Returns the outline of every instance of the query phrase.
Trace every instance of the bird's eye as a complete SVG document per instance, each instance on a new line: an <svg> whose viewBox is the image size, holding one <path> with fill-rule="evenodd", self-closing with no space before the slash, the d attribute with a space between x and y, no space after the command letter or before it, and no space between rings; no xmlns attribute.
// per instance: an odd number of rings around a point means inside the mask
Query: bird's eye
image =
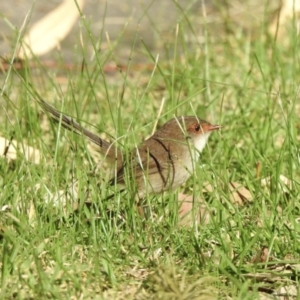
<svg viewBox="0 0 300 300"><path fill-rule="evenodd" d="M199 124L196 124L195 127L195 131L197 131L197 133L200 129L201 128Z"/></svg>

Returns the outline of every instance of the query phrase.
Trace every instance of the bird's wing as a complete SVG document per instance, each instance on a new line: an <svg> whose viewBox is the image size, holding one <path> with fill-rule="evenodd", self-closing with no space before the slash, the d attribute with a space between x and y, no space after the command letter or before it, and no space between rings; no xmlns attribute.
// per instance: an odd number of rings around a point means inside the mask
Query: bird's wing
<svg viewBox="0 0 300 300"><path fill-rule="evenodd" d="M168 143L159 139L152 138L145 141L141 146L137 148L132 152L130 157L122 166L118 171L115 178L110 182L125 183L125 168L127 170L131 179L136 178L137 181L144 176L146 177L155 174L159 174L163 185L169 184L175 174L175 170L174 163L170 148Z"/></svg>

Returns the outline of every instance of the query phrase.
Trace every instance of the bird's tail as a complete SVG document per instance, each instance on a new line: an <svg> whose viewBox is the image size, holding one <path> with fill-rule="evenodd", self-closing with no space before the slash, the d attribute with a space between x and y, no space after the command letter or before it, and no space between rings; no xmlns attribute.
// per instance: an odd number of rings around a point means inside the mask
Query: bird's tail
<svg viewBox="0 0 300 300"><path fill-rule="evenodd" d="M65 115L58 111L53 107L42 99L40 97L38 101L43 109L49 113L51 117L55 122L60 123L63 127L80 135L85 135L88 139L99 147L99 152L101 152L106 158L112 162L117 161L118 166L120 163L121 165L122 157L120 152L115 145L104 140L97 135L88 130L75 121L71 118Z"/></svg>

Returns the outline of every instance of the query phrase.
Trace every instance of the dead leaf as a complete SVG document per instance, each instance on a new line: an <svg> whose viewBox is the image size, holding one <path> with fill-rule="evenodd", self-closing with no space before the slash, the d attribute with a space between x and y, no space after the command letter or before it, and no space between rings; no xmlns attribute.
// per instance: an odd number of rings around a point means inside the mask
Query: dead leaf
<svg viewBox="0 0 300 300"><path fill-rule="evenodd" d="M277 290L272 294L278 297L281 297L281 299L297 299L298 293L298 289L296 284L294 285L283 286L277 289Z"/></svg>
<svg viewBox="0 0 300 300"><path fill-rule="evenodd" d="M253 198L249 190L242 185L241 183L235 182L230 182L229 185L230 196L230 200L233 204L237 204L242 205L246 202L250 202L254 199Z"/></svg>
<svg viewBox="0 0 300 300"><path fill-rule="evenodd" d="M54 48L58 46L59 42L64 39L73 27L76 20L79 16L79 12L77 8L76 4L74 0L66 0L61 4L57 8L53 10L43 18L34 24L30 29L28 33L23 39L22 47L20 49L18 56L21 59L28 59L35 55L40 56L48 52ZM77 0L78 5L81 11L84 4L84 0Z"/></svg>
<svg viewBox="0 0 300 300"><path fill-rule="evenodd" d="M266 227L265 226L265 218L257 217L256 221L257 221L256 225L260 228ZM276 209L276 210L275 214L280 215L282 215L283 210L281 206L277 206ZM266 213L266 217L272 217L274 213L273 211L269 210L267 210ZM288 226L290 225L286 222L284 223Z"/></svg>
<svg viewBox="0 0 300 300"><path fill-rule="evenodd" d="M242 205L246 202L250 202L254 200L253 199L252 195L249 190L240 183L236 182L229 182L228 188L229 192L229 195L231 203L235 204ZM205 193L213 193L214 189L214 187L208 182L204 182L202 192ZM222 187L225 190L224 184Z"/></svg>
<svg viewBox="0 0 300 300"><path fill-rule="evenodd" d="M266 262L271 260L273 259L270 259L269 251L268 247L265 246L263 247L259 251L251 260L252 263L261 263Z"/></svg>
<svg viewBox="0 0 300 300"><path fill-rule="evenodd" d="M296 0L283 0L281 1L281 5L280 12L275 16L277 16L271 24L269 28L270 32L278 37L284 37L286 34L287 29L286 26L288 23L288 21L293 19L294 18L295 18L297 22L299 18L298 18L297 14L299 14L300 8L300 2Z"/></svg>
<svg viewBox="0 0 300 300"><path fill-rule="evenodd" d="M126 272L126 274L136 279L143 279L147 277L148 275L149 277L149 270L147 269L138 269L135 265L134 267Z"/></svg>
<svg viewBox="0 0 300 300"><path fill-rule="evenodd" d="M214 189L212 185L208 182L207 181L203 183L203 187L202 191L203 193L207 192L212 193Z"/></svg>
<svg viewBox="0 0 300 300"><path fill-rule="evenodd" d="M179 225L184 226L192 226L195 224L208 224L210 220L210 213L206 205L204 200L200 198L197 198L194 202L193 200L193 196L180 193L179 192L178 199L180 208L179 209Z"/></svg>
<svg viewBox="0 0 300 300"><path fill-rule="evenodd" d="M278 183L278 187L280 187L284 193L289 193L292 188L291 180L284 176L285 175L280 175L279 178ZM271 177L269 176L261 180L261 186L264 187L266 187L269 191L271 187Z"/></svg>
<svg viewBox="0 0 300 300"><path fill-rule="evenodd" d="M35 219L36 215L36 212L34 204L32 200L31 199L28 211L28 218L29 222L31 222Z"/></svg>
<svg viewBox="0 0 300 300"><path fill-rule="evenodd" d="M70 205L74 211L78 209L78 205L77 201L73 201L78 198L78 194L77 189L75 186L70 186L68 190L60 190L53 193L52 193L47 189L46 188L47 192L44 196L44 200L46 203L50 203L55 207L61 208L63 212L64 212L66 216L68 213L67 207Z"/></svg>
<svg viewBox="0 0 300 300"><path fill-rule="evenodd" d="M0 212L11 211L11 206L9 205L5 205L0 208Z"/></svg>
<svg viewBox="0 0 300 300"><path fill-rule="evenodd" d="M37 164L39 163L41 159L41 155L39 151L39 150L27 145L23 142L22 143L18 143L15 141L10 141L2 137L0 137L0 156L5 157L8 159L13 160L17 159L18 155L18 154L22 154L26 160Z"/></svg>

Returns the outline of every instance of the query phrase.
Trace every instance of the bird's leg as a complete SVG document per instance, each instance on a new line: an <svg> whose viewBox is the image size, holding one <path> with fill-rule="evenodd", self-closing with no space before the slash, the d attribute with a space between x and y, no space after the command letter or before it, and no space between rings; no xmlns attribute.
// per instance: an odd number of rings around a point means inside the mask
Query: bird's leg
<svg viewBox="0 0 300 300"><path fill-rule="evenodd" d="M140 216L141 216L144 220L145 216L142 204L143 203L143 199L140 199L139 197L137 204L137 209Z"/></svg>

